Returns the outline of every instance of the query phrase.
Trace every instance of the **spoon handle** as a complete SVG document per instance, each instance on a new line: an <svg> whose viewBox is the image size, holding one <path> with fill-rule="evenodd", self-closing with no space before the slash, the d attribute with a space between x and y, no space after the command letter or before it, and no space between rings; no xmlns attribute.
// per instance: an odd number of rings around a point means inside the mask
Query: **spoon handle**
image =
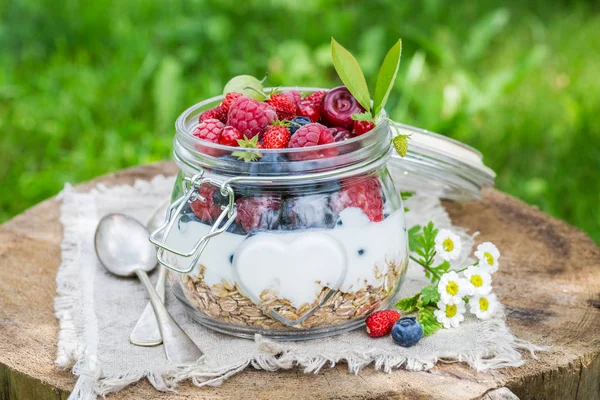
<svg viewBox="0 0 600 400"><path fill-rule="evenodd" d="M187 364L194 363L203 356L203 353L185 332L181 328L171 316L152 285L147 273L137 268L135 271L138 277L145 287L150 297L150 301L157 319L163 341L165 353L168 360L176 364Z"/></svg>
<svg viewBox="0 0 600 400"><path fill-rule="evenodd" d="M149 301L130 335L130 342L135 345L142 346L154 346L162 344L162 338L154 310L150 302ZM165 304L165 295L166 277L167 273L165 267L161 265L159 268L159 273L155 289L160 298L161 302Z"/></svg>

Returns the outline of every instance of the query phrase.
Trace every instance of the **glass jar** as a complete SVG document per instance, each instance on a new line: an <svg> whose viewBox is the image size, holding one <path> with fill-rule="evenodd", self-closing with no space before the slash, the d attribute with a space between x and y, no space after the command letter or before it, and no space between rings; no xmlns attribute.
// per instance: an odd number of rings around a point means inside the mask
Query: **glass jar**
<svg viewBox="0 0 600 400"><path fill-rule="evenodd" d="M157 256L160 263L169 268L170 283L177 298L187 305L192 317L203 325L218 331L242 337L252 337L256 333L279 339L306 339L337 334L359 327L370 313L385 306L398 290L406 271L408 259L407 237L402 202L386 167L390 154L390 126L387 120L380 120L373 130L355 138L326 145L282 150L233 148L200 140L192 135L201 112L217 105L223 99L219 96L199 103L186 110L177 120L174 142L174 158L180 169L165 223L151 234L151 240L158 248ZM255 161L242 161L239 155L254 155ZM317 89L294 88L305 92Z"/></svg>

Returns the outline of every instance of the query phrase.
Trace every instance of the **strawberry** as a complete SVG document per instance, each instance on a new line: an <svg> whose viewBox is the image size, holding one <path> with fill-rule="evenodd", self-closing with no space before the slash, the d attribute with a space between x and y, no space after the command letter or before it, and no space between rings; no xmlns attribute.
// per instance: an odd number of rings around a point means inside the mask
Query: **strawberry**
<svg viewBox="0 0 600 400"><path fill-rule="evenodd" d="M383 220L383 199L381 183L376 177L363 177L345 181L342 185L342 189L338 192L332 195L330 201L331 207L334 212L338 213L349 207L356 207L361 209L372 222L379 222Z"/></svg>
<svg viewBox="0 0 600 400"><path fill-rule="evenodd" d="M227 113L223 111L223 109L219 107L215 107L215 108L210 109L203 112L199 117L199 122L203 122L207 120L208 119L216 119L222 122L225 122L227 117Z"/></svg>
<svg viewBox="0 0 600 400"><path fill-rule="evenodd" d="M219 144L236 147L239 147L238 139L239 140L243 139L243 135L235 128L230 126L226 126L223 130L219 139Z"/></svg>
<svg viewBox="0 0 600 400"><path fill-rule="evenodd" d="M396 321L400 320L400 313L396 311L392 310L381 310L383 311L378 311L370 315L365 321L366 325L367 334L371 337L375 338L384 336L388 335L391 331Z"/></svg>
<svg viewBox="0 0 600 400"><path fill-rule="evenodd" d="M225 95L225 96L224 100L220 103L219 107L223 112L226 117L228 113L232 104L239 98L243 96L241 93L234 92L230 92Z"/></svg>
<svg viewBox="0 0 600 400"><path fill-rule="evenodd" d="M291 120L296 117L296 104L288 99L288 97L280 93L276 93L271 95L269 99L264 102L270 105L276 110L277 115L280 120Z"/></svg>
<svg viewBox="0 0 600 400"><path fill-rule="evenodd" d="M286 148L290 139L290 133L286 127L281 125L274 125L265 132L262 139L263 148L268 149L279 149Z"/></svg>

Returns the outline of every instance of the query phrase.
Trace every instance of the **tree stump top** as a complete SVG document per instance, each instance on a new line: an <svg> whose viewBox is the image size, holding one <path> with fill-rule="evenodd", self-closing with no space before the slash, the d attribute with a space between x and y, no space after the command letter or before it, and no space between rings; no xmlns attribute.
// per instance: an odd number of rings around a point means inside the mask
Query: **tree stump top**
<svg viewBox="0 0 600 400"><path fill-rule="evenodd" d="M108 397L112 399L223 399L248 397L259 399L312 399L323 398L356 399L489 399L512 398L510 391L522 399L600 399L600 250L586 234L494 189L485 190L482 201L465 203L444 202L453 222L473 232L479 231L481 240L494 242L502 252L502 265L496 276L495 291L507 310L507 324L516 336L535 344L552 346L550 351L539 353L539 360L529 360L523 367L497 370L486 373L476 373L463 363L439 364L429 372L410 372L399 370L387 375L366 367L358 376L348 373L344 364L315 375L306 375L297 370L272 373L249 369L233 377L218 388L198 388L184 382L177 393L158 393L147 382L141 382ZM59 221L59 200L52 198L37 205L0 226L0 399L66 399L77 378L68 371L61 371L55 365L58 323L54 315L53 304L56 289L55 278L61 259L62 226ZM101 182L108 185L131 183L136 179L149 179L159 174L176 174L175 164L165 162L126 170L104 176L76 188L84 191Z"/></svg>

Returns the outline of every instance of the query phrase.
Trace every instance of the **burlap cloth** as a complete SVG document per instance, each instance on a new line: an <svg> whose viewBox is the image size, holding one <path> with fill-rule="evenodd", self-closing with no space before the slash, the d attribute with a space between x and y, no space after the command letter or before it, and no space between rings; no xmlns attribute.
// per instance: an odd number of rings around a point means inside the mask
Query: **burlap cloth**
<svg viewBox="0 0 600 400"><path fill-rule="evenodd" d="M528 350L532 355L536 347L514 337L505 326L503 309L491 320L483 321L467 318L458 329L443 330L423 339L413 348L398 347L389 337L375 340L368 337L362 329L330 338L299 342L275 342L258 337L254 341L231 337L211 331L197 324L187 316L183 305L167 290L167 306L172 315L206 354L204 362L194 366L182 367L169 364L165 358L162 346L152 347L137 347L129 343L129 335L147 303L147 295L138 280L116 278L104 270L95 256L93 242L95 228L101 216L114 212L124 213L146 222L152 211L170 195L174 178L159 176L150 182L138 181L132 186L107 187L100 185L87 193L76 193L68 184L62 192L61 221L64 227L61 264L57 277L58 293L54 304L60 326L56 363L59 367L72 369L79 378L70 399L92 399L118 390L145 377L157 390L173 390L179 380L190 379L197 385L219 385L229 377L250 366L268 371L298 367L309 373L318 373L321 368L342 362L348 365L349 372L354 373L370 365L379 370L390 372L395 368L414 370L430 369L440 360L465 362L478 371L509 366L520 366L524 361L519 350ZM408 200L407 226L434 221L438 227L452 229L461 236L467 255L475 242L462 228L453 225L438 199L416 196ZM404 297L415 293L427 284L420 266L411 264L398 297ZM466 254L457 265L463 265L468 261Z"/></svg>

